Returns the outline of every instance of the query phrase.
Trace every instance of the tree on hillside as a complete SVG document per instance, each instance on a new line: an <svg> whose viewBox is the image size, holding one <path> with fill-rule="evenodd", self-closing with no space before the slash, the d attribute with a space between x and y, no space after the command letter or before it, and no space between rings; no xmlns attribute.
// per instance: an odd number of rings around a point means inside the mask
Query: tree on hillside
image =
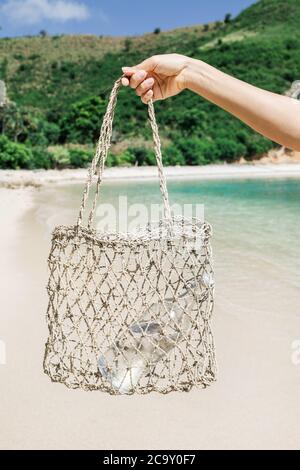
<svg viewBox="0 0 300 470"><path fill-rule="evenodd" d="M133 41L129 38L126 38L124 42L124 52L129 52L131 48L132 42Z"/></svg>
<svg viewBox="0 0 300 470"><path fill-rule="evenodd" d="M96 96L91 98L85 99L78 102L74 103L64 115L60 123L59 123L61 131L61 140L64 144L66 142L81 143L89 143L94 141L98 138L99 132L99 122L101 122L105 111L105 101L101 98Z"/></svg>
<svg viewBox="0 0 300 470"><path fill-rule="evenodd" d="M0 80L0 108L4 106L6 102L6 87L5 82Z"/></svg>
<svg viewBox="0 0 300 470"><path fill-rule="evenodd" d="M158 26L157 28L154 29L153 33L156 34L160 34L161 30Z"/></svg>
<svg viewBox="0 0 300 470"><path fill-rule="evenodd" d="M9 99L7 95L6 85L5 82L0 80L0 134L5 135L10 139L16 142L18 141L20 136L24 133L25 127L23 114L17 104Z"/></svg>
<svg viewBox="0 0 300 470"><path fill-rule="evenodd" d="M225 16L224 21L225 24L227 24L231 22L232 17L231 13L227 13Z"/></svg>
<svg viewBox="0 0 300 470"><path fill-rule="evenodd" d="M24 123L22 114L16 103L7 100L4 105L0 109L0 134L5 135L15 142L18 142L20 136L24 130Z"/></svg>

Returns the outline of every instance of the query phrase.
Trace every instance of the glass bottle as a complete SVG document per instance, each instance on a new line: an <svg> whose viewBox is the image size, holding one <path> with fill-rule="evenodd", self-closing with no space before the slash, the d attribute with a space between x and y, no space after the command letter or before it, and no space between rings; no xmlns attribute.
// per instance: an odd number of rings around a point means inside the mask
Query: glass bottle
<svg viewBox="0 0 300 470"><path fill-rule="evenodd" d="M139 321L131 324L128 328L128 332L102 355L98 359L98 368L101 374L119 394L127 394L132 393L144 375L167 354L183 339L188 335L192 325L189 313L193 308L195 300L193 291L198 283L194 281L189 281L175 302L171 299L166 299L160 303L153 303ZM199 301L204 301L208 294L208 288L213 286L213 277L205 272L200 278L201 284L204 289Z"/></svg>

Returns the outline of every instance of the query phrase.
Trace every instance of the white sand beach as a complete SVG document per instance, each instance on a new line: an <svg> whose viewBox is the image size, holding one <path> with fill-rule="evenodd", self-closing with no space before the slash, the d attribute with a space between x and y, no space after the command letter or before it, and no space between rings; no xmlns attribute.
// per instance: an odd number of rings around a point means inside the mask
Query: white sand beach
<svg viewBox="0 0 300 470"><path fill-rule="evenodd" d="M231 179L254 178L294 178L300 176L300 162L274 164L267 161L266 163L232 164L225 164L201 166L176 166L165 167L165 174L168 179L197 178L206 180L213 179ZM0 184L11 187L28 186L37 186L50 183L81 183L85 181L87 176L87 169L64 169L62 170L0 170ZM157 178L157 168L153 166L148 167L120 167L106 168L104 174L104 179L115 180L153 180Z"/></svg>
<svg viewBox="0 0 300 470"><path fill-rule="evenodd" d="M99 392L72 391L59 384L52 384L42 370L43 351L47 333L45 318L47 299L45 287L47 280L47 268L46 261L49 249L51 229L55 221L58 201L65 190L58 193L52 182L81 182L87 174L84 170L66 170L62 172L0 172L0 184L7 186L0 189L1 241L1 262L0 266L1 292L0 338L6 346L6 364L0 364L0 420L1 424L0 449L281 449L299 449L300 435L300 408L299 404L300 368L291 362L292 342L300 338L299 296L298 273L288 275L289 264L282 261L274 268L277 256L268 253L268 245L248 242L237 249L238 231L249 231L250 237L255 235L253 227L237 227L233 235L226 231L220 236L216 227L215 265L217 282L216 303L213 324L216 339L219 370L218 382L205 390L194 390L187 394L175 393L165 396L154 394L142 397L112 397ZM255 165L194 168L168 168L168 177L207 178L300 178L300 165L289 164L274 166ZM126 178L154 178L156 168L108 169L105 177ZM40 185L40 188L10 189L7 187ZM284 259L285 251L276 254ZM266 241L270 236L266 225ZM267 224L262 216L262 228Z"/></svg>

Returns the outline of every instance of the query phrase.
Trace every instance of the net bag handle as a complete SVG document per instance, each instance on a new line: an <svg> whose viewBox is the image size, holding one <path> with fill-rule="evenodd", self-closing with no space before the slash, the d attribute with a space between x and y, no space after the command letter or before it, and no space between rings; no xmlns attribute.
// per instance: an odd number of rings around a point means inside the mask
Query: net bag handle
<svg viewBox="0 0 300 470"><path fill-rule="evenodd" d="M81 227L92 182L93 177L97 172L97 182L93 202L88 219L88 228L91 229L93 222L103 176L105 164L111 143L112 131L112 127L115 109L117 101L117 95L121 85L122 76L114 84L109 99L106 111L103 120L95 154L90 167L84 191L82 197L81 205L77 221L77 226ZM158 128L156 121L154 107L151 99L148 103L148 114L153 136L155 156L157 164L160 188L164 206L164 217L171 222L171 211L162 160L161 145Z"/></svg>

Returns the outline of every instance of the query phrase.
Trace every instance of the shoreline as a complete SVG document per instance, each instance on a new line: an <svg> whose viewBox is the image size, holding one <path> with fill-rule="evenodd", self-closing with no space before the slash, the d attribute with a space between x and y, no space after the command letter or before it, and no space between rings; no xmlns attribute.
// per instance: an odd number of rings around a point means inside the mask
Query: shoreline
<svg viewBox="0 0 300 470"><path fill-rule="evenodd" d="M168 179L196 179L203 180L265 178L300 178L300 163L256 164L228 164L197 166L181 166L165 167L165 174ZM0 186L8 188L33 187L38 187L49 184L61 184L84 183L87 176L87 169L64 169L62 170L0 170ZM106 168L103 179L116 181L121 180L157 180L157 168L154 166L148 167L144 167L118 167Z"/></svg>

